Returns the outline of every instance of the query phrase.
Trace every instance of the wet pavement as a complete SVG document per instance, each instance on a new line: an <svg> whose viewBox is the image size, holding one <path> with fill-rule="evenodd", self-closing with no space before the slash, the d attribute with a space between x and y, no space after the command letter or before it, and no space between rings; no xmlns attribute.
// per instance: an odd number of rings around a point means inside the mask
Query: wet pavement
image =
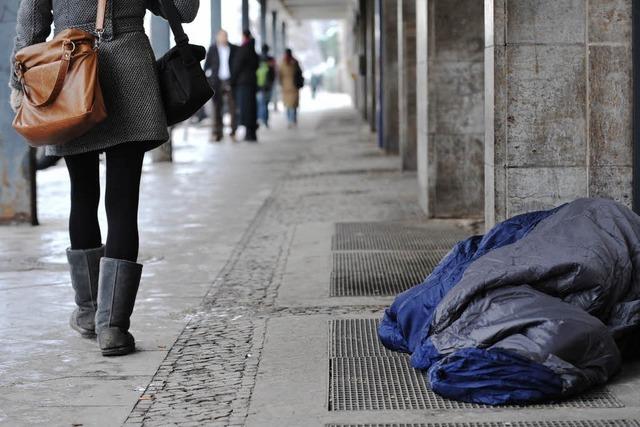
<svg viewBox="0 0 640 427"><path fill-rule="evenodd" d="M144 164L140 210L141 249L140 261L144 266L142 282L132 322L132 331L136 337L138 353L124 358L102 358L94 341L82 339L68 327L68 318L74 306L65 257L67 245L68 179L64 163L38 174L39 226L1 227L0 235L0 424L5 425L117 425L125 420L184 326L193 315L244 232L278 181L298 155L295 144L276 131L262 133L262 143L256 145L227 142L215 144L209 142L206 127L175 130L174 164ZM105 237L106 221L101 203L100 219Z"/></svg>

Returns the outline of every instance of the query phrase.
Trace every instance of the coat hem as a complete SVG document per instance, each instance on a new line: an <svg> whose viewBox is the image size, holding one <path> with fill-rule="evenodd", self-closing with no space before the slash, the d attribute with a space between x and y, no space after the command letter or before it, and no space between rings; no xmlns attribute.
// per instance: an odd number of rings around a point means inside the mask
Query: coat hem
<svg viewBox="0 0 640 427"><path fill-rule="evenodd" d="M157 135L139 136L137 138L124 140L119 142L110 141L102 144L87 146L80 146L74 147L70 150L57 149L60 148L64 148L64 144L57 146L55 145L46 147L46 154L49 156L59 156L61 157L87 153L92 152L103 152L107 149L123 144L130 143L145 144L144 151L149 151L161 145L165 142L169 140L169 134Z"/></svg>

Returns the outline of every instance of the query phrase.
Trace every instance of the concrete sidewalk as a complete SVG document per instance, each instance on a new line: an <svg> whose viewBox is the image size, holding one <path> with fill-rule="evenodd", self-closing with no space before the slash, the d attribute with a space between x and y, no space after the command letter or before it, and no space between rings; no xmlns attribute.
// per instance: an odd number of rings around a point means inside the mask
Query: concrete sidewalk
<svg viewBox="0 0 640 427"><path fill-rule="evenodd" d="M455 427L467 421L478 427L501 427L513 422L520 427L614 427L634 424L606 421L640 419L639 367L628 367L613 385L570 402L529 408L487 408L443 400L429 391L423 375L409 367L406 357L383 349L375 337L376 322L395 294L420 281L456 241L477 230L475 222L426 221L417 203L415 174L398 172L398 159L381 153L353 110L343 109L303 113L300 129L293 131L274 130L261 132L261 144L208 144L205 130L190 129L186 143L179 132L175 164L145 166L141 220L144 278L132 325L141 352L119 359L102 359L93 342L80 339L66 326L73 304L64 258L67 197L65 169L49 171L41 190L42 227L0 229L1 240L0 287L0 424L12 425L208 425L289 426L424 425L433 421Z"/></svg>

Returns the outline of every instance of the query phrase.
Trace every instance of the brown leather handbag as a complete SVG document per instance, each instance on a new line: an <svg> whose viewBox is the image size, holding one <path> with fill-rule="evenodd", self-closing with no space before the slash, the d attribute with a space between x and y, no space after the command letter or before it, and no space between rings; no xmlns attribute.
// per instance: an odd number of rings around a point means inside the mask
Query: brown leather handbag
<svg viewBox="0 0 640 427"><path fill-rule="evenodd" d="M71 28L62 31L50 41L29 46L17 51L15 58L15 71L24 92L23 101L16 114L13 125L17 132L26 138L31 146L62 144L85 133L107 117L98 77L98 50L104 28L106 0L98 0L96 27L97 37L85 31Z"/></svg>

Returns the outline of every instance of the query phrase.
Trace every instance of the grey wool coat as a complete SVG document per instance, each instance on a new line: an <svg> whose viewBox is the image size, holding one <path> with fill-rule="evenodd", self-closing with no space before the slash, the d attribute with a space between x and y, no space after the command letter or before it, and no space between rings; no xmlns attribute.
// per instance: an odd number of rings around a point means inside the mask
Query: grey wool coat
<svg viewBox="0 0 640 427"><path fill-rule="evenodd" d="M144 31L143 21L147 9L157 15L164 15L157 0L107 0L105 30L99 52L99 78L108 114L107 119L80 137L61 145L47 146L46 154L62 156L78 154L91 151L101 151L120 144L142 144L145 150L156 147L168 139L166 117L161 98L154 55L149 40ZM49 35L53 22L56 33L66 28L79 28L93 33L95 27L97 0L22 0L19 5L14 53L24 47L45 41ZM194 20L199 7L199 0L173 0L183 21L190 22ZM14 74L11 81L13 87L20 90L20 86Z"/></svg>

